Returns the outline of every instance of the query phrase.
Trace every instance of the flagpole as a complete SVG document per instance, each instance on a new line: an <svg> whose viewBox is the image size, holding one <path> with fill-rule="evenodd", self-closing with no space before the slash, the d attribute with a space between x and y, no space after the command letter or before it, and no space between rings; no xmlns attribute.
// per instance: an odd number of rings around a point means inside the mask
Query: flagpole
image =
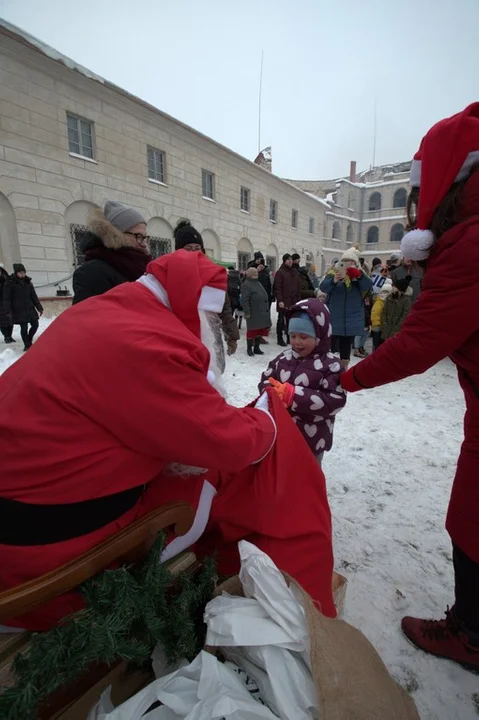
<svg viewBox="0 0 479 720"><path fill-rule="evenodd" d="M261 150L261 115L262 93L262 86L263 70L264 50L262 50L261 58L260 75L259 89L258 110L258 155Z"/></svg>

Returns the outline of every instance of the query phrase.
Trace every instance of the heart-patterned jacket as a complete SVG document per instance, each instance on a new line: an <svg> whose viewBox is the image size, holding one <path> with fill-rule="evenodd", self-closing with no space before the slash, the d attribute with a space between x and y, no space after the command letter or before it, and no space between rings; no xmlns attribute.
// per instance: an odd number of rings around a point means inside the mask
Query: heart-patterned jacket
<svg viewBox="0 0 479 720"><path fill-rule="evenodd" d="M339 356L331 352L331 326L329 309L320 301L315 299L307 299L296 304L289 315L299 311L305 312L310 316L316 329L317 345L314 353L305 358L299 357L291 348L287 348L271 362L263 374L259 386L260 393L269 385L269 378L273 378L283 383L288 382L295 386L295 393L293 402L289 412L315 456L331 449L335 416L345 405L346 397L339 380L342 370Z"/></svg>

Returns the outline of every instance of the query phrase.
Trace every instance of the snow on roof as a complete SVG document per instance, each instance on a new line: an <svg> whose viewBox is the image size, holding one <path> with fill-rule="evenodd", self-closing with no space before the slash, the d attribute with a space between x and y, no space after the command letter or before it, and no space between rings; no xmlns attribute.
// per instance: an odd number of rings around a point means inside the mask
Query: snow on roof
<svg viewBox="0 0 479 720"><path fill-rule="evenodd" d="M300 191L302 192L315 200L321 204L329 209L330 206L329 206L328 202L321 198L309 192Z"/></svg>
<svg viewBox="0 0 479 720"><path fill-rule="evenodd" d="M3 19L0 19L0 25L10 32L20 36L25 40L44 54L54 60L60 62L70 69L78 72L91 79L104 84L105 80L100 76L94 73L40 40L14 25L9 23Z"/></svg>

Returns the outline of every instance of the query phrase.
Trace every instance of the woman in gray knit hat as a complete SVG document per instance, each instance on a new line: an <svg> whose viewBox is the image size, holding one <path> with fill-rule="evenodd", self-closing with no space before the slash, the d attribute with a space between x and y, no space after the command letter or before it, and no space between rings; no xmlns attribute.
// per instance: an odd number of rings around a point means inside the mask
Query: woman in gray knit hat
<svg viewBox="0 0 479 720"><path fill-rule="evenodd" d="M93 296L100 295L122 283L137 280L146 270L146 266L151 260L146 231L146 222L140 212L115 201L106 201L103 212L99 208L92 211L89 220L89 230L85 235L80 246L86 261L75 270L73 277L74 304Z"/></svg>

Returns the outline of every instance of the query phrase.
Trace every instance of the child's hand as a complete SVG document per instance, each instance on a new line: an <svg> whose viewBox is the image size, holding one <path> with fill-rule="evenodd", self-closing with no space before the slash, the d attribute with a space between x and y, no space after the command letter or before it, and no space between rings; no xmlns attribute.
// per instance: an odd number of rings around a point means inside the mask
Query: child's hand
<svg viewBox="0 0 479 720"><path fill-rule="evenodd" d="M348 267L347 271L346 271L348 276L352 279L358 279L360 278L362 274L362 270L358 268L352 267Z"/></svg>
<svg viewBox="0 0 479 720"><path fill-rule="evenodd" d="M273 378L269 378L269 382L283 403L286 409L287 408L291 407L294 398L295 390L294 386L289 383L282 383Z"/></svg>

